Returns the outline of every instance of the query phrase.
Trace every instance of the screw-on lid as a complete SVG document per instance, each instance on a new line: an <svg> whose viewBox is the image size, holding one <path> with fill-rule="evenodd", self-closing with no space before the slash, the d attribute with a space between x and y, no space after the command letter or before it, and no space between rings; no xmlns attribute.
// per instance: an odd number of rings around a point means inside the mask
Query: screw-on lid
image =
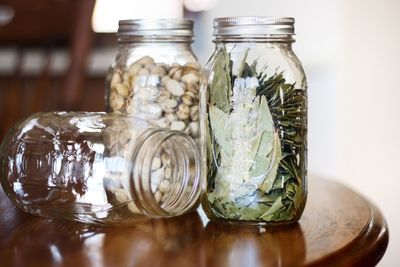
<svg viewBox="0 0 400 267"><path fill-rule="evenodd" d="M135 19L131 20L119 20L118 36L155 36L153 35L192 37L193 33L193 21L185 19Z"/></svg>
<svg viewBox="0 0 400 267"><path fill-rule="evenodd" d="M255 16L253 17L230 17L218 18L214 19L214 36L221 36L244 35L253 35L257 36L274 35L294 35L294 18L288 17L261 17Z"/></svg>

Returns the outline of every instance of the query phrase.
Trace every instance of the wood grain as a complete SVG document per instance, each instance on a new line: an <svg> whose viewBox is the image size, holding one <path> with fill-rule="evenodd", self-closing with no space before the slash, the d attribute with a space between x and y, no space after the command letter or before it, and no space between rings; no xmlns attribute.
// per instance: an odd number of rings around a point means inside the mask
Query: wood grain
<svg viewBox="0 0 400 267"><path fill-rule="evenodd" d="M13 206L1 190L0 195L0 266L42 266L94 266L98 267L107 266L213 266L218 267L235 266L373 266L383 257L388 241L388 229L385 221L378 209L364 198L348 188L330 181L319 179L311 179L307 206L303 216L298 224L282 227L241 227L209 222L201 211L166 220L152 220L144 224L129 227L101 228L65 221L40 218L25 214Z"/></svg>

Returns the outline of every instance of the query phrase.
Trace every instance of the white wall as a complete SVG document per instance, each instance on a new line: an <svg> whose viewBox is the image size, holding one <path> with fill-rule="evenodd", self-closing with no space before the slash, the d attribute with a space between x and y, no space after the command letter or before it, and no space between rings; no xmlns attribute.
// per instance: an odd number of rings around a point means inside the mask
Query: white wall
<svg viewBox="0 0 400 267"><path fill-rule="evenodd" d="M308 77L309 91L309 154L310 172L329 177L338 176L337 153L338 143L337 124L338 120L337 109L337 63L338 53L337 48L339 44L338 37L338 4L334 1L302 0L304 1L286 0L277 1L269 0L258 1L254 0L247 0L244 6L242 0L219 0L217 6L200 17L196 19L196 26L195 30L196 38L194 49L203 64L213 52L212 35L212 21L214 17L231 16L261 15L268 16L291 16L296 18L296 42L293 47L303 64Z"/></svg>
<svg viewBox="0 0 400 267"><path fill-rule="evenodd" d="M328 177L345 183L361 193L378 205L388 221L390 230L390 240L387 252L379 266L390 267L400 266L399 252L400 248L400 212L398 196L400 196L400 157L398 153L400 146L400 103L400 82L396 78L400 76L400 0L330 0L326 1L312 0L283 0L279 1L267 0L219 0L217 6L197 19L197 42L194 49L203 63L211 53L213 48L211 43L212 21L213 17L255 15L292 16L296 18L297 43L293 46L305 68L309 83L309 171L311 177Z"/></svg>
<svg viewBox="0 0 400 267"><path fill-rule="evenodd" d="M343 39L339 65L340 69L339 102L338 111L340 120L339 179L351 185L374 201L381 209L389 223L390 235L389 247L386 255L383 259L380 266L400 266L400 211L399 204L400 174L399 170L400 164L400 140L399 136L400 130L400 74L400 0L357 0L343 1L342 12L343 27L341 31Z"/></svg>

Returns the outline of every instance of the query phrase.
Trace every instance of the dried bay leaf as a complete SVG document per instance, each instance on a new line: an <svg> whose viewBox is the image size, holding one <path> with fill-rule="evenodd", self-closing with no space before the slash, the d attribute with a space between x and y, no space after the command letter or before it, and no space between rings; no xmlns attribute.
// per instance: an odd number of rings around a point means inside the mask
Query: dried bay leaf
<svg viewBox="0 0 400 267"><path fill-rule="evenodd" d="M230 66L230 59L225 47L220 51L216 57L215 62L212 68L213 74L212 81L210 87L210 94L211 106L216 106L223 111L227 113L230 109L230 99L231 89Z"/></svg>
<svg viewBox="0 0 400 267"><path fill-rule="evenodd" d="M274 133L274 140L273 151L271 151L272 154L270 167L268 170L263 182L259 187L259 189L268 193L272 187L277 175L277 171L281 160L281 150L280 141L278 133Z"/></svg>
<svg viewBox="0 0 400 267"><path fill-rule="evenodd" d="M231 156L233 151L232 150L232 143L228 140L229 136L225 133L226 127L225 129L225 124L228 120L228 115L218 108L219 107L214 106L210 106L209 110L209 114L211 125L211 129L216 140L224 154L228 156Z"/></svg>
<svg viewBox="0 0 400 267"><path fill-rule="evenodd" d="M278 198L274 203L268 210L267 212L266 212L262 215L259 217L265 220L271 220L275 212L276 212L281 208L283 207L282 200L281 196L280 198L279 196Z"/></svg>
<svg viewBox="0 0 400 267"><path fill-rule="evenodd" d="M244 77L243 74L245 67L247 58L250 48L246 48L245 53L244 51L243 60L242 58L241 63L239 67L238 74L237 76L240 77Z"/></svg>
<svg viewBox="0 0 400 267"><path fill-rule="evenodd" d="M209 202L217 217L236 220L250 220L283 221L290 220L297 214L303 194L301 175L303 171L300 162L296 160L304 143L303 137L305 124L303 120L306 110L305 94L303 89L294 89L295 84L287 83L283 72L277 72L271 76L267 75L265 65L260 74L256 73L257 61L250 65L246 62L249 50L244 50L244 54L239 60L237 76L232 76L232 68L233 64L224 47L217 55L212 71L214 76L210 86L209 110L210 130L214 161L212 181L213 185L207 194ZM250 78L258 78L259 84L256 88L256 95L248 93L249 97L235 97L232 87L234 79L245 79ZM247 85L239 90L243 95L254 90L249 90L251 86ZM233 104L233 99L238 100Z"/></svg>

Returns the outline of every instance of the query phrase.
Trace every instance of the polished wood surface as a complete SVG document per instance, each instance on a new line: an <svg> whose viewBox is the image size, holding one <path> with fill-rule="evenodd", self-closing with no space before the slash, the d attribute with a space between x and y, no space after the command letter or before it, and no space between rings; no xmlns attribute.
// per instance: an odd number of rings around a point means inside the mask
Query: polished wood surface
<svg viewBox="0 0 400 267"><path fill-rule="evenodd" d="M378 209L364 198L348 188L330 181L311 178L308 202L303 216L299 223L291 226L277 227L241 227L209 222L201 211L166 220L152 220L144 224L129 227L101 228L59 220L44 219L26 214L15 208L0 189L0 267L15 266L34 267L57 266L91 266L95 267L110 266L126 266L130 267L143 266L188 266L213 266L217 267L232 266L325 266L374 266L382 257L386 249L388 241L388 230L384 219Z"/></svg>

